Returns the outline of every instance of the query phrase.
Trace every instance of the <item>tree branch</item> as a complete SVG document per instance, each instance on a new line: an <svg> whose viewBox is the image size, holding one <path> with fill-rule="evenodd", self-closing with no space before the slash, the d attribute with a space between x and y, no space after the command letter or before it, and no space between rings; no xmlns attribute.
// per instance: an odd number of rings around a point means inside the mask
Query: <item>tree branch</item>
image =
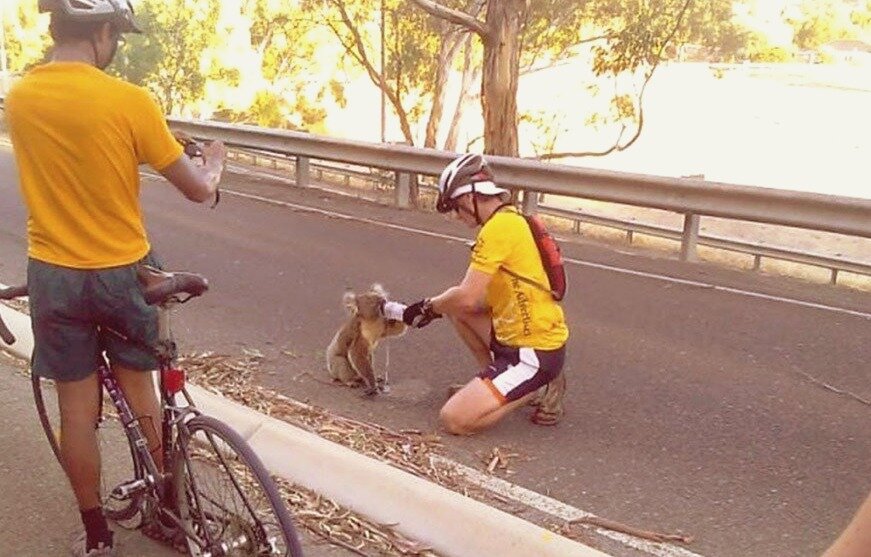
<svg viewBox="0 0 871 557"><path fill-rule="evenodd" d="M369 59L365 50L363 38L345 8L344 2L333 1L333 5L338 9L344 25L353 37L349 40L353 43L348 44L336 27L328 19L326 24L331 29L347 52L363 66L373 83L383 91L393 107L400 120L400 126L406 139L412 143L412 133L407 121L407 115L402 103L398 85L396 91L392 90L387 86L385 76L376 69Z"/></svg>
<svg viewBox="0 0 871 557"><path fill-rule="evenodd" d="M651 79L656 68L654 67L646 76L639 93L638 100L639 108L638 127L630 140L621 146L620 142L627 128L624 123L613 145L609 148L602 151L569 152L547 153L543 155L528 158L535 160L550 160L573 157L600 157L605 156L613 152L621 152L629 148L637 141L641 134L644 123L644 117L643 98L648 84Z"/></svg>
<svg viewBox="0 0 871 557"><path fill-rule="evenodd" d="M572 152L549 153L529 158L539 160L549 160L572 157L578 157L605 156L613 152L621 152L632 146L639 139L644 123L644 116L643 99L646 89L662 58L662 52L675 36L687 11L693 0L686 0L678 15L674 26L664 42L660 46L656 56L656 61L646 74L638 96L639 113L637 129L630 140L621 146L620 141L626 129L626 124L622 126L617 138L611 147L602 151Z"/></svg>
<svg viewBox="0 0 871 557"><path fill-rule="evenodd" d="M464 12L445 7L431 0L412 0L416 5L424 11L433 16L464 27L486 39L490 36L490 31L486 24L478 19Z"/></svg>

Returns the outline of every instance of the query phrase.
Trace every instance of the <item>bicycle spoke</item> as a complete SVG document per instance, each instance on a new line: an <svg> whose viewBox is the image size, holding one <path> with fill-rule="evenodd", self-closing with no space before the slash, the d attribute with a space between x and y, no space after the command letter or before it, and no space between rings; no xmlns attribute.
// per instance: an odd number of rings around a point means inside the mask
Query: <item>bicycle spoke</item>
<svg viewBox="0 0 871 557"><path fill-rule="evenodd" d="M222 546L228 555L298 555L299 546L286 510L271 479L241 439L231 439L222 423L218 429L214 420L201 417L197 421L203 422L210 427L190 426L190 436L183 445L181 459L176 465L182 476L175 479L180 499L182 518L192 523L198 534L212 547ZM204 554L209 548L199 548ZM192 554L198 554L192 547ZM264 482L272 487L264 487Z"/></svg>

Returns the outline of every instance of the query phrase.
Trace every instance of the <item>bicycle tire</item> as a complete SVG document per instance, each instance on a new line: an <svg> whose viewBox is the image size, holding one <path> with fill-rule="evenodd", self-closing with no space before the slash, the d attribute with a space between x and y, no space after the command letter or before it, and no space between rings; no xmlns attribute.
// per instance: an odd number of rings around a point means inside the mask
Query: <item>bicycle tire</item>
<svg viewBox="0 0 871 557"><path fill-rule="evenodd" d="M57 407L56 395L51 397L47 394L51 389L47 386L48 380L31 373L31 380L34 399L40 423L55 457L63 469L63 462L60 451L60 421L46 403L47 399L51 398ZM109 492L115 486L111 485L110 474L106 473L106 463L101 461L103 467L101 491L101 499L105 516L110 520L117 522L129 520L134 517L139 510L138 503L135 499L120 501L110 497ZM138 461L136 454L125 435L124 438L130 451L132 469L132 478L126 470L122 470L120 474L114 472L111 476L118 476L124 479L140 479L143 475L141 466ZM103 427L98 427L98 445L102 448L107 446L108 440L104 434ZM118 463L117 467L127 468L128 462ZM101 455L114 454L110 451L101 450Z"/></svg>
<svg viewBox="0 0 871 557"><path fill-rule="evenodd" d="M217 419L200 415L180 427L180 441L177 445L174 460L174 485L179 516L186 528L202 537L212 536L217 541L246 544L229 555L284 555L288 557L302 557L303 553L295 527L276 484L250 446L230 427ZM194 540L188 538L187 543L190 556L198 557L210 549L199 546ZM217 480L219 484L213 494L207 488ZM233 501L217 501L229 496ZM270 544L270 539L282 545Z"/></svg>

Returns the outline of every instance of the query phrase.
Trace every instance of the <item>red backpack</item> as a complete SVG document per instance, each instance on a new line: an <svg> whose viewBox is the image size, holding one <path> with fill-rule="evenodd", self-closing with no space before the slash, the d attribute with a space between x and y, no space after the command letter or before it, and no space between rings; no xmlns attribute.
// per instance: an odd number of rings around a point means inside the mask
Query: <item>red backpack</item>
<svg viewBox="0 0 871 557"><path fill-rule="evenodd" d="M556 241L548 231L543 221L536 215L522 214L530 228L533 238L538 249L544 270L548 278L548 288L538 282L518 274L504 267L501 268L512 276L549 293L555 301L563 301L567 288L567 282L564 265L560 248Z"/></svg>

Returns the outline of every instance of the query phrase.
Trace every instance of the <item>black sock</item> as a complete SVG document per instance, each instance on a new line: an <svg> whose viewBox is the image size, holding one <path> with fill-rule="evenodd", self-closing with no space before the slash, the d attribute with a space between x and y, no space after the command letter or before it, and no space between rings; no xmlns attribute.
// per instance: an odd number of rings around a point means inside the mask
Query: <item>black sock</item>
<svg viewBox="0 0 871 557"><path fill-rule="evenodd" d="M96 508L80 511L81 516L86 532L86 552L96 548L102 543L104 547L111 547L113 544L113 533L109 530L107 522L103 513L102 507L96 507Z"/></svg>

